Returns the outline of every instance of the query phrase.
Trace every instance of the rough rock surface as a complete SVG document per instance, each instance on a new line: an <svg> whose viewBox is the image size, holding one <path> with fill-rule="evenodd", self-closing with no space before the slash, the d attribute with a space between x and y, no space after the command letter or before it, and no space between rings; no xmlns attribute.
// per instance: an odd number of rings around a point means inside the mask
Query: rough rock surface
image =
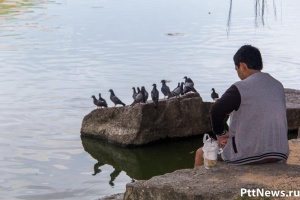
<svg viewBox="0 0 300 200"><path fill-rule="evenodd" d="M285 89L287 109L287 114L288 124L289 130L298 130L298 129L300 126L300 90L290 89Z"/></svg>
<svg viewBox="0 0 300 200"><path fill-rule="evenodd" d="M209 114L211 103L204 103L198 93L190 93L178 99L174 98L167 100L160 100L159 103L158 109L155 109L153 103L149 103L142 105L119 107L104 109L97 109L85 116L82 123L81 134L84 136L91 136L107 140L124 146L133 145L140 145L166 138L171 138L184 137L202 134L211 130Z"/></svg>
<svg viewBox="0 0 300 200"><path fill-rule="evenodd" d="M178 170L172 173L154 177L146 181L139 181L127 184L124 196L124 200L162 200L167 199L178 200L182 200L186 199L190 200L209 199L242 199L240 195L242 188L250 189L279 190L287 191L292 190L299 190L300 176L300 162L299 158L300 148L300 139L289 141L290 149L290 155L287 164L280 164L276 163L272 164L248 165L240 166L231 166L227 165L222 162L218 162L216 168L208 170L203 167L199 167L194 169L190 169ZM295 196L290 199L300 198ZM272 197L266 199L273 199Z"/></svg>

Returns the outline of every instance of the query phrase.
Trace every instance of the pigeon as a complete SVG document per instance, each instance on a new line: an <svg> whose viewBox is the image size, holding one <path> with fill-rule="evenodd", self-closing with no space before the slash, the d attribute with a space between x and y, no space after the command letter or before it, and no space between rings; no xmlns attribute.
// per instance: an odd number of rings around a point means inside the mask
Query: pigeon
<svg viewBox="0 0 300 200"><path fill-rule="evenodd" d="M137 88L138 92L134 100L134 102L129 106L133 106L138 103L139 103L139 104L143 102L145 98L144 96L145 96L144 90L143 86L141 91L138 86Z"/></svg>
<svg viewBox="0 0 300 200"><path fill-rule="evenodd" d="M97 100L95 96L93 94L91 98L93 98L93 103L97 106L97 110L100 106L100 108L103 107L107 107L107 103L103 101Z"/></svg>
<svg viewBox="0 0 300 200"><path fill-rule="evenodd" d="M116 106L118 104L122 104L124 106L126 105L116 96L115 95L112 89L111 89L108 91L112 94L110 94L110 99L115 105Z"/></svg>
<svg viewBox="0 0 300 200"><path fill-rule="evenodd" d="M213 101L214 103L219 97L218 93L216 93L214 88L212 88L211 99L212 97Z"/></svg>
<svg viewBox="0 0 300 200"><path fill-rule="evenodd" d="M137 93L140 93L140 89L141 88L137 87Z"/></svg>
<svg viewBox="0 0 300 200"><path fill-rule="evenodd" d="M185 80L185 85L182 93L185 94L191 91L194 92L198 93L197 92L196 89L194 87L194 83L191 78L189 78L185 76L184 78Z"/></svg>
<svg viewBox="0 0 300 200"><path fill-rule="evenodd" d="M161 90L164 95L164 99L167 95L167 98L169 96L171 92L170 89L166 84L166 80L161 80L162 85Z"/></svg>
<svg viewBox="0 0 300 200"><path fill-rule="evenodd" d="M101 93L99 93L99 101L102 101L106 103L106 100L101 97Z"/></svg>
<svg viewBox="0 0 300 200"><path fill-rule="evenodd" d="M180 87L180 83L179 81L177 86L173 91Z"/></svg>
<svg viewBox="0 0 300 200"><path fill-rule="evenodd" d="M159 93L159 92L156 87L156 84L151 85L153 86L153 88L151 92L151 97L153 101L154 105L155 109L156 108L158 107Z"/></svg>
<svg viewBox="0 0 300 200"><path fill-rule="evenodd" d="M143 103L146 103L149 95L144 86L142 86L141 89L142 93L143 91L144 97Z"/></svg>
<svg viewBox="0 0 300 200"><path fill-rule="evenodd" d="M138 93L136 91L135 87L132 87L133 91L133 93L132 97L135 101L135 97L136 97Z"/></svg>
<svg viewBox="0 0 300 200"><path fill-rule="evenodd" d="M181 81L180 87L175 88L170 94L168 97L168 99L172 97L175 97L176 95L176 99L179 95L181 95L183 91L183 87L184 83L182 82Z"/></svg>

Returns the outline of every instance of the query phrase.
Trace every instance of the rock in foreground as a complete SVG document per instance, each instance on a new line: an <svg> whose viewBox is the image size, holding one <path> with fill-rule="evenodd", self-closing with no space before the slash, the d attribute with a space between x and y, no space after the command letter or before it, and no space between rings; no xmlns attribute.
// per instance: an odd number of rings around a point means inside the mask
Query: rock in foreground
<svg viewBox="0 0 300 200"><path fill-rule="evenodd" d="M250 189L281 190L286 192L292 190L299 191L300 173L300 163L299 159L300 145L300 140L289 141L290 147L290 155L287 164L267 164L255 165L233 166L226 165L225 163L219 162L216 168L208 170L203 167L199 167L195 169L188 169L180 170L161 176L154 177L149 180L132 183L127 184L124 199L127 200L155 200L162 199L182 200L187 199L191 200L208 199L241 199L241 188Z"/></svg>

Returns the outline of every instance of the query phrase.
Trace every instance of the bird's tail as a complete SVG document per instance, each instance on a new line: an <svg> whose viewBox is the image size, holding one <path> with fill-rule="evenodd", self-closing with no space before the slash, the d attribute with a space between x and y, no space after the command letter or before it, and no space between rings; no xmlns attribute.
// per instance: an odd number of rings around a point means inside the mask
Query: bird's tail
<svg viewBox="0 0 300 200"><path fill-rule="evenodd" d="M193 87L192 91L196 93L198 93L196 89Z"/></svg>
<svg viewBox="0 0 300 200"><path fill-rule="evenodd" d="M125 106L127 105L122 102L120 103L124 106Z"/></svg>

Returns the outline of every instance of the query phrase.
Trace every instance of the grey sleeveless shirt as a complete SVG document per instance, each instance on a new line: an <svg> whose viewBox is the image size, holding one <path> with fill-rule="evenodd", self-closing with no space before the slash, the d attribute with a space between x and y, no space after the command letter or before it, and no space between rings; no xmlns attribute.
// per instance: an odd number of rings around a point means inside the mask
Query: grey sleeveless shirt
<svg viewBox="0 0 300 200"><path fill-rule="evenodd" d="M238 165L260 161L269 158L273 158L281 160L287 160L289 152L287 133L286 103L284 89L281 83L267 73L259 72L251 75L244 80L236 82L234 85L238 88L241 96L241 103L239 109L231 113L231 118L229 128L229 138L226 145L223 150L222 156L223 160L229 164Z"/></svg>

